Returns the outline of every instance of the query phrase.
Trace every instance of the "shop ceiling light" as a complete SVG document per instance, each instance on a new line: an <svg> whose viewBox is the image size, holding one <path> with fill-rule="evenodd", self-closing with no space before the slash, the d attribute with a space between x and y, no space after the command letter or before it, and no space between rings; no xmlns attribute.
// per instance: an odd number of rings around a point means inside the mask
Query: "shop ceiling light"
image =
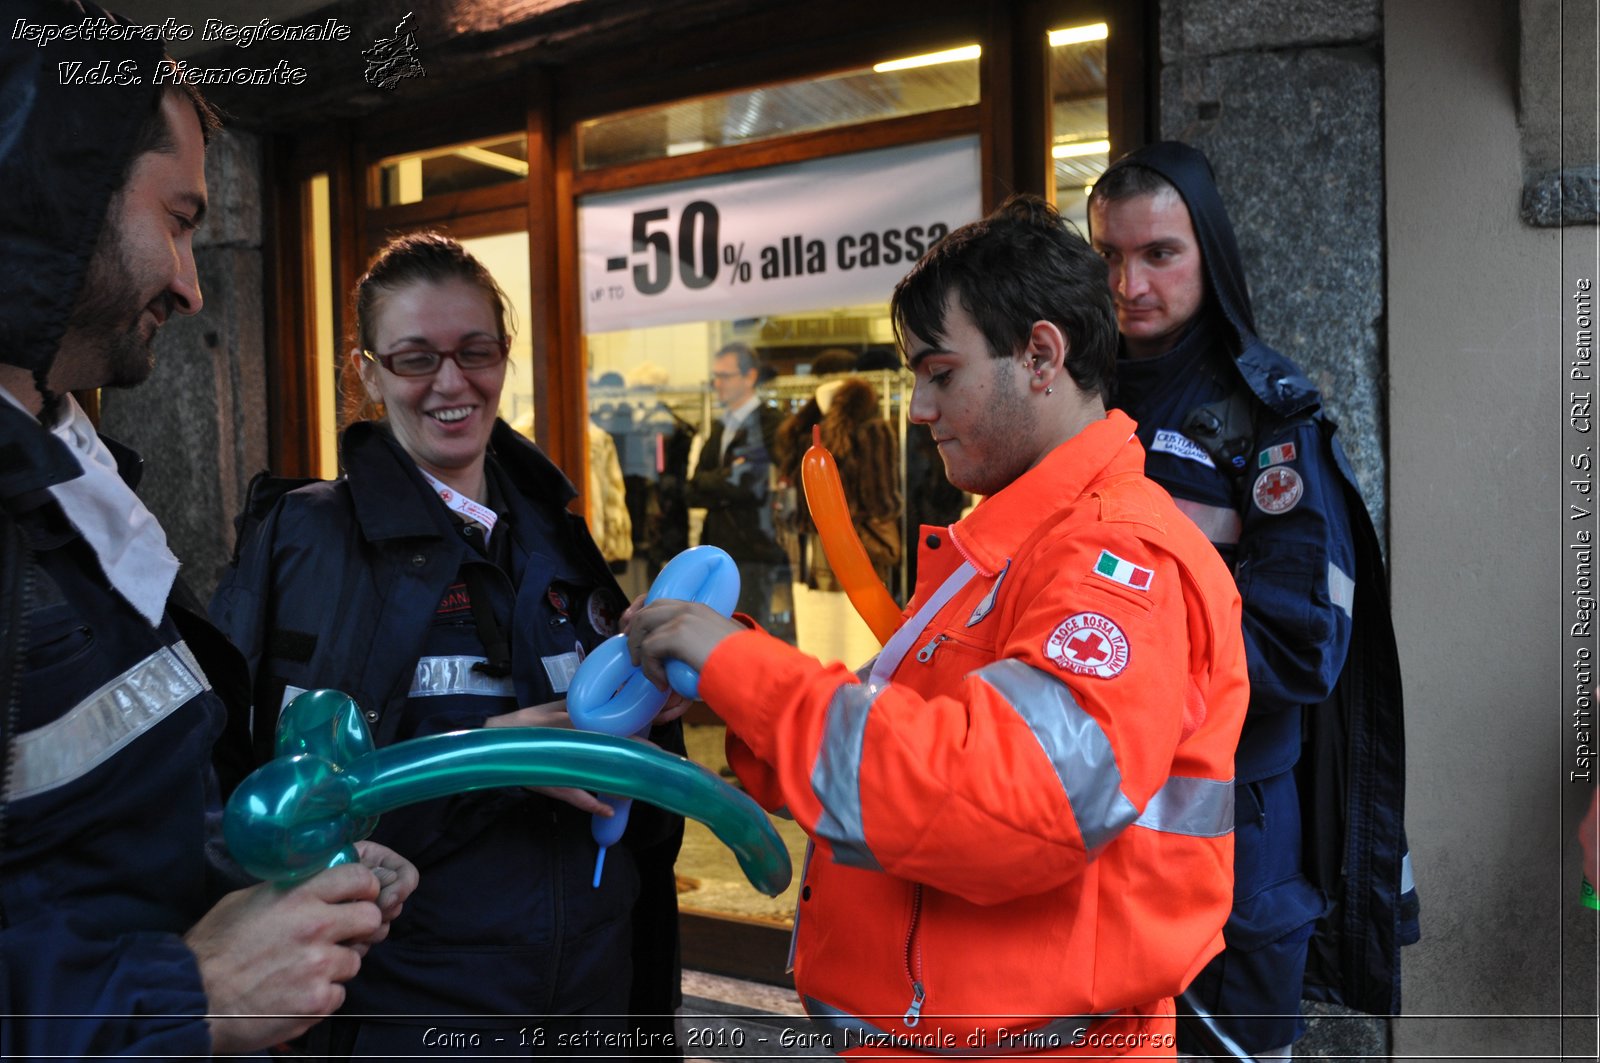
<svg viewBox="0 0 1600 1063"><path fill-rule="evenodd" d="M1085 43L1106 39L1108 35L1108 25L1102 22L1083 26L1066 28L1049 31L1048 42L1053 47Z"/></svg>
<svg viewBox="0 0 1600 1063"><path fill-rule="evenodd" d="M953 62L977 59L981 53L981 45L973 45L875 64L872 69L876 73L882 73Z"/></svg>
<svg viewBox="0 0 1600 1063"><path fill-rule="evenodd" d="M466 160L510 173L520 177L528 177L529 165L527 161L472 145L453 148L453 153Z"/></svg>
<svg viewBox="0 0 1600 1063"><path fill-rule="evenodd" d="M1052 147L1052 157L1058 159L1100 154L1108 154L1110 150L1109 140L1096 140L1057 144Z"/></svg>

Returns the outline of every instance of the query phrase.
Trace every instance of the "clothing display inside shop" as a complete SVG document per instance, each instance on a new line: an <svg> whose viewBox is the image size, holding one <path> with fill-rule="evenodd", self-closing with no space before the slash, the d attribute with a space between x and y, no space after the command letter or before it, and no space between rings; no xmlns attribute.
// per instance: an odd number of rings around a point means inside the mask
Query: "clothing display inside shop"
<svg viewBox="0 0 1600 1063"><path fill-rule="evenodd" d="M852 522L880 580L892 588L902 553L901 502L895 431L880 413L877 393L866 380L848 377L829 379L818 386L815 395L779 426L777 466L780 484L799 485L802 460L812 442L813 426L820 427L821 441L837 462ZM787 540L798 580L815 590L837 591L841 589L817 540L815 527L800 497L789 515Z"/></svg>
<svg viewBox="0 0 1600 1063"><path fill-rule="evenodd" d="M677 390L599 385L591 393L591 423L609 435L614 446L621 475L623 499L631 530L631 564L627 573L619 578L630 597L643 592L668 560L689 546L687 509L682 490L689 468L689 454L706 396L701 388Z"/></svg>
<svg viewBox="0 0 1600 1063"><path fill-rule="evenodd" d="M591 420L587 424L588 450L589 523L591 532L606 561L613 566L630 561L634 551L632 521L625 495L625 484L615 443L608 432Z"/></svg>

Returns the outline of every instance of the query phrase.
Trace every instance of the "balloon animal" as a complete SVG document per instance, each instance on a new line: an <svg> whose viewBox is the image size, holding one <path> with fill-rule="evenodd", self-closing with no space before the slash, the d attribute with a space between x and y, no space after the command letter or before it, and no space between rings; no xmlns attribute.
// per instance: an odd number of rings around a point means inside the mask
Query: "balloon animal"
<svg viewBox="0 0 1600 1063"><path fill-rule="evenodd" d="M625 634L608 639L587 656L577 670L567 692L567 711L580 729L621 736L642 734L666 702L667 692L657 689L630 660ZM737 602L740 584L737 566L726 552L711 546L699 546L678 554L660 571L645 599L647 603L662 598L701 602L727 617ZM598 888L608 847L620 839L627 825L632 802L626 798L613 799L613 816L593 816L592 833L599 847L592 883ZM668 661L666 669L670 687L692 700L698 696L698 674L682 661Z"/></svg>
<svg viewBox="0 0 1600 1063"><path fill-rule="evenodd" d="M479 789L510 786L564 786L598 790L641 799L705 823L735 854L747 877L758 890L774 897L786 887L792 874L787 850L760 806L701 766L648 745L623 738L549 728L501 728L461 731L409 740L377 749L353 699L335 690L318 690L299 695L281 714L277 743L279 755L246 778L229 800L224 813L224 837L236 860L251 873L266 880L292 881L356 858L353 843L369 835L380 813L412 803Z"/></svg>

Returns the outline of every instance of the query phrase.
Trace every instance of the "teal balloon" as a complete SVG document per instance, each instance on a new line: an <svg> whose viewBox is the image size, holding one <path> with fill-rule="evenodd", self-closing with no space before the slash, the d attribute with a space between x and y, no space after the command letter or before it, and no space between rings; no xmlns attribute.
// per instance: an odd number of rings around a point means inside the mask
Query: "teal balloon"
<svg viewBox="0 0 1600 1063"><path fill-rule="evenodd" d="M254 771L235 791L224 810L223 835L235 859L248 871L265 880L291 881L355 858L353 843L369 835L378 815L404 805L475 790L514 786L578 787L639 799L704 823L734 854L753 887L774 897L789 884L792 870L786 848L764 812L751 799L699 765L649 745L618 737L550 728L492 728L429 736L375 749L355 702L337 691L317 691L298 697L283 711L277 746L285 754Z"/></svg>

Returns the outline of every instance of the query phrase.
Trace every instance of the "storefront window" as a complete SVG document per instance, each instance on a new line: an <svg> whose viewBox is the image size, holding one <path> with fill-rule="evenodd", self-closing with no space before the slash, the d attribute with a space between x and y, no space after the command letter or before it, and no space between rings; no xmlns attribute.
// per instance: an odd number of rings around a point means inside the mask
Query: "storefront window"
<svg viewBox="0 0 1600 1063"><path fill-rule="evenodd" d="M461 239L461 244L485 266L507 296L510 312L507 324L512 333L507 375L500 402L500 417L531 439L534 429L534 368L532 360L531 330L534 324L530 290L529 237L526 231L480 237Z"/></svg>
<svg viewBox="0 0 1600 1063"><path fill-rule="evenodd" d="M911 380L895 353L886 303L894 285L929 245L980 214L978 141L970 136L591 196L578 204L590 418L614 443L633 529L633 554L621 578L629 595L643 593L665 562L687 547L708 542L733 554L745 585L741 606L771 632L818 657L860 666L879 646L828 568L799 485L798 462L820 417L846 484L873 483L876 512L852 513L853 523L887 588L902 603L908 594L918 523L950 523L967 500L947 483L927 431L907 422ZM794 897L769 900L750 890L725 848L698 824L690 823L679 866L684 909L789 925ZM724 771L723 730L711 716L689 717L690 755L713 770ZM805 845L802 833L787 821L779 823L798 869ZM756 410L746 421L732 415L752 399Z"/></svg>
<svg viewBox="0 0 1600 1063"><path fill-rule="evenodd" d="M529 171L526 134L516 134L445 146L383 158L373 168L372 207L386 207L419 202L428 197L487 187L527 178Z"/></svg>
<svg viewBox="0 0 1600 1063"><path fill-rule="evenodd" d="M710 149L971 105L979 102L978 45L895 60L830 76L705 97L598 118L578 125L578 156L583 170L690 154Z"/></svg>
<svg viewBox="0 0 1600 1063"><path fill-rule="evenodd" d="M307 238L303 246L302 276L307 279L306 302L310 312L311 372L317 427L317 475L329 479L338 476L337 433L337 404L340 344L335 332L332 232L330 218L330 182L328 173L318 173L301 183L303 217L307 219Z"/></svg>
<svg viewBox="0 0 1600 1063"><path fill-rule="evenodd" d="M1087 191L1109 164L1110 145L1107 112L1106 64L1108 28L1105 23L1061 27L1050 31L1051 145L1054 178L1053 189L1058 210L1084 228L1087 222Z"/></svg>

